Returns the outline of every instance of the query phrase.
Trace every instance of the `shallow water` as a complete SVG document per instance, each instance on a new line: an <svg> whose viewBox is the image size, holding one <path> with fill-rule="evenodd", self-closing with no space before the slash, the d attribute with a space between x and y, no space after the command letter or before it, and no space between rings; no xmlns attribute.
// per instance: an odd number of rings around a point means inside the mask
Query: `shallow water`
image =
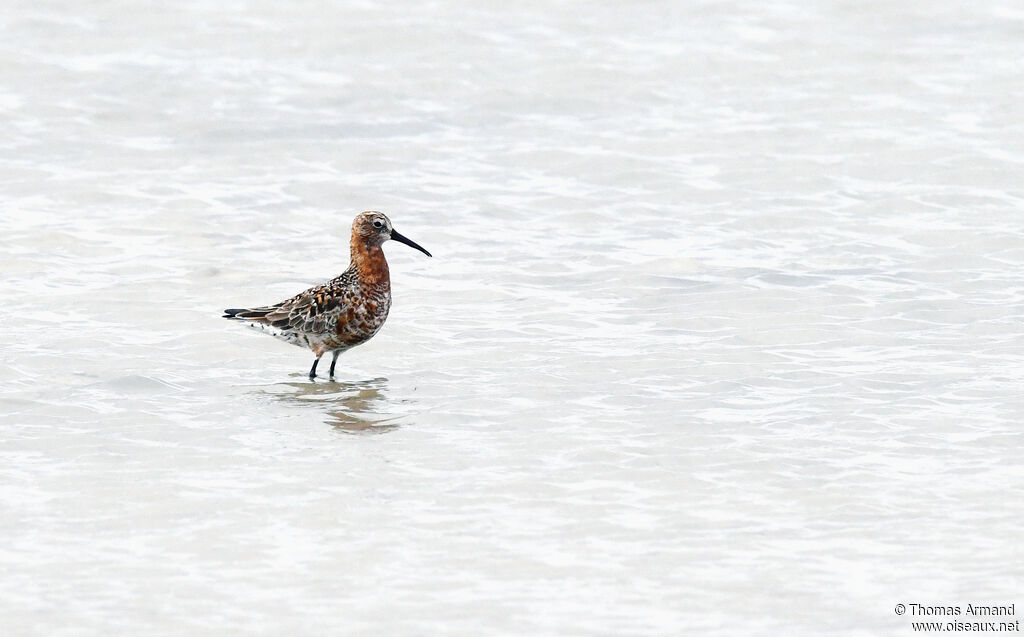
<svg viewBox="0 0 1024 637"><path fill-rule="evenodd" d="M17 2L0 16L0 236L4 236L0 282L0 621L6 634L909 634L911 618L894 616L894 604L1024 603L1024 466L1021 462L1024 366L1024 111L1024 12L1014 3L641 3L413 4L401 8L251 1L143 9L134 3ZM339 358L339 382L307 381L310 354L219 319L220 308L278 301L345 269L350 218L363 208L388 211L397 228L436 256L388 244L395 299L390 321L373 341Z"/></svg>

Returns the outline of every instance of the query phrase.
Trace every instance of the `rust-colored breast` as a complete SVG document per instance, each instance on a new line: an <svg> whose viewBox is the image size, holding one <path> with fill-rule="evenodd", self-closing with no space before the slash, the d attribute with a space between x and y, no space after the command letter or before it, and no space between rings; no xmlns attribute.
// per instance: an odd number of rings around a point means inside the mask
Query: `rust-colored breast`
<svg viewBox="0 0 1024 637"><path fill-rule="evenodd" d="M379 331L386 319L390 306L390 292L388 284L375 286L364 286L351 301L348 307L338 315L336 322L336 331L335 335L338 341L347 346L354 346L366 341Z"/></svg>
<svg viewBox="0 0 1024 637"><path fill-rule="evenodd" d="M369 286L377 286L383 284L390 284L389 268L382 249L379 245L368 245L364 243L354 243L351 250L352 261L357 269L360 283Z"/></svg>

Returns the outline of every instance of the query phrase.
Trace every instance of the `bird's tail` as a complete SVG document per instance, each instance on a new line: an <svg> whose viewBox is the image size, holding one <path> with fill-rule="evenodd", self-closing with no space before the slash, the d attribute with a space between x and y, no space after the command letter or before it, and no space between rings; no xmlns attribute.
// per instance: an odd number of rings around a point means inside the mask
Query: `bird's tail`
<svg viewBox="0 0 1024 637"><path fill-rule="evenodd" d="M266 307L261 308L243 309L226 309L222 318L239 320L258 321L263 320L275 308Z"/></svg>

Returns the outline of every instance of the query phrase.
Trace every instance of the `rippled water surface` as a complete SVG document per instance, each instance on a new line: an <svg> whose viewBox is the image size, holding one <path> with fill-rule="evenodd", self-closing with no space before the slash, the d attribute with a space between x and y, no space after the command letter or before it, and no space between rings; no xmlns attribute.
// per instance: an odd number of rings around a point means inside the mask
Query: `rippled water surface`
<svg viewBox="0 0 1024 637"><path fill-rule="evenodd" d="M1024 603L1024 466L1021 461L1024 370L1024 11L1017 2L820 2L456 3L184 2L161 7L128 2L16 2L0 13L0 623L8 635L267 634L463 635L910 634L909 619L893 615L894 604ZM306 380L311 354L225 322L220 309L279 301L346 268L350 219L363 209L380 209L435 258L388 243L395 299L389 323L373 341L342 355L337 382Z"/></svg>

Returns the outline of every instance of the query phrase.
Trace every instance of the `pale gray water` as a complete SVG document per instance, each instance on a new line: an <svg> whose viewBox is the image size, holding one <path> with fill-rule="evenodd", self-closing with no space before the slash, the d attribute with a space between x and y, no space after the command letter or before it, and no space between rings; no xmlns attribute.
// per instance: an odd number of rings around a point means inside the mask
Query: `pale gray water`
<svg viewBox="0 0 1024 637"><path fill-rule="evenodd" d="M0 624L4 635L913 634L894 604L1013 603L1024 616L1024 466L1021 461L1024 369L1024 78L1024 10L1017 2L726 2L548 3L409 3L401 8L309 2L191 2L164 9L127 2L13 2L0 12L0 323ZM381 335L339 359L340 383L306 381L311 355L219 319L220 308L278 301L345 268L350 218L365 208L381 209L436 258L389 244L396 303Z"/></svg>

